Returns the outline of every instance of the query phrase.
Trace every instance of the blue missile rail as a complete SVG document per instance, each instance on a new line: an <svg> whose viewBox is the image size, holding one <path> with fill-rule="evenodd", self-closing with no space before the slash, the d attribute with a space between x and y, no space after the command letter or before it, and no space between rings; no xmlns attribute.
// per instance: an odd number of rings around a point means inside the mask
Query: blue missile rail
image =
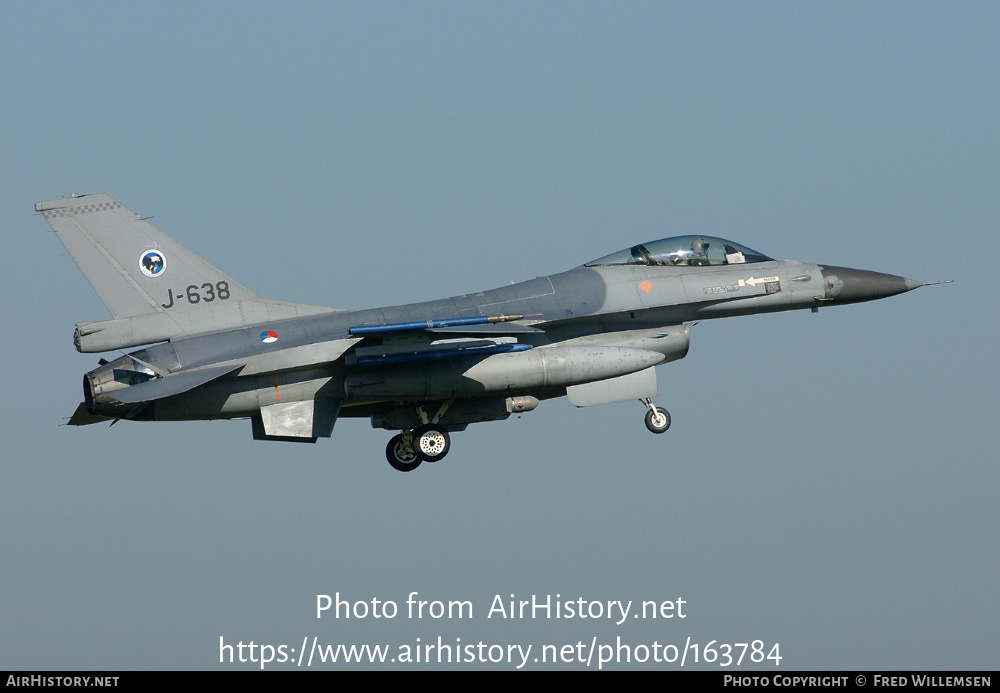
<svg viewBox="0 0 1000 693"><path fill-rule="evenodd" d="M363 325L349 328L349 334L353 336L405 331L422 330L457 326L480 325L484 324L505 322L523 319L525 315L497 315L493 316L481 316L395 323L380 325Z"/></svg>
<svg viewBox="0 0 1000 693"><path fill-rule="evenodd" d="M461 348L455 348L409 353L401 353L376 356L358 357L358 366L376 366L415 362L439 360L468 356L484 356L503 353L526 351L533 347L529 344L519 343Z"/></svg>

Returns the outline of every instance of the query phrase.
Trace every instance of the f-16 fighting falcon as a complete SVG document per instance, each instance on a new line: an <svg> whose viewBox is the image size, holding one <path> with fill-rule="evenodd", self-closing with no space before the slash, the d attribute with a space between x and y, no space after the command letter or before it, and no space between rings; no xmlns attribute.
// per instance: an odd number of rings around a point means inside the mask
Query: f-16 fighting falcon
<svg viewBox="0 0 1000 693"><path fill-rule="evenodd" d="M74 336L75 348L88 354L145 347L100 364L82 378L84 399L68 422L75 426L122 419L136 421L249 419L255 440L309 442L331 436L338 417L369 418L373 427L393 432L385 453L393 468L408 472L448 454L451 435L473 423L500 420L535 409L542 400L564 396L579 407L636 399L645 406L645 427L657 434L670 428L671 414L651 402L657 391L656 367L687 355L691 327L697 320L854 303L889 297L932 283L876 272L774 259L733 241L702 235L676 236L635 245L560 273L473 294L406 305L353 311L260 298L105 193L38 202L34 207L49 223L111 314L111 320L77 323Z"/></svg>

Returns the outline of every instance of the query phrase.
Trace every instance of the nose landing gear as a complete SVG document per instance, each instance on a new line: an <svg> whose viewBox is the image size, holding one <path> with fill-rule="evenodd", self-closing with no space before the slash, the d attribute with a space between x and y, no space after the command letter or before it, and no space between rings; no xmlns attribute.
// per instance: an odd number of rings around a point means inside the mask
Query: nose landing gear
<svg viewBox="0 0 1000 693"><path fill-rule="evenodd" d="M645 424L648 430L656 434L661 434L667 431L671 424L671 417L668 411L664 408L654 406L650 399L640 400L647 408L645 418Z"/></svg>

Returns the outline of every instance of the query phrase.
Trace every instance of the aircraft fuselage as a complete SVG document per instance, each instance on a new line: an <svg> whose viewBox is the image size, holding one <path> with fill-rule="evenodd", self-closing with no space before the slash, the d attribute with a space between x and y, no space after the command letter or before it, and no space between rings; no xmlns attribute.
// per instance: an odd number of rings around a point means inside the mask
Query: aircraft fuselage
<svg viewBox="0 0 1000 693"><path fill-rule="evenodd" d="M208 383L193 394L185 393L155 402L155 420L245 417L272 403L320 396L345 398L340 416L350 416L352 407L393 399L502 395L539 391L542 397L560 395L573 378L540 383L541 353L499 354L475 360L479 371L485 372L485 384L463 389L445 381L437 392L414 385L416 376L396 366L394 377L402 388L349 385L351 373L380 370L337 362L312 368L310 362L321 361L321 345L351 338L351 327L500 314L526 316L520 323L545 326L543 330L518 334L518 342L541 348L623 345L663 354L659 364L686 355L688 329L661 337L661 330L695 320L836 305L844 284L833 271L791 260L716 267L586 266L482 292L411 304L355 311L342 311L180 339L143 349L92 372L132 369L138 361L168 372L212 365L245 364L237 378ZM851 286L867 282L868 297L849 291L849 301L868 300L909 290L903 277L837 268ZM638 360L615 372L613 365L591 373L573 364L581 383L626 374L652 365ZM97 401L103 415L125 415L134 407L114 404L111 390ZM441 382L449 368L433 364L409 367L414 372L427 372L425 382ZM489 378L491 363L497 363L497 372L516 372L520 378ZM278 337L265 343L259 336L265 328ZM311 352L297 357L297 349Z"/></svg>

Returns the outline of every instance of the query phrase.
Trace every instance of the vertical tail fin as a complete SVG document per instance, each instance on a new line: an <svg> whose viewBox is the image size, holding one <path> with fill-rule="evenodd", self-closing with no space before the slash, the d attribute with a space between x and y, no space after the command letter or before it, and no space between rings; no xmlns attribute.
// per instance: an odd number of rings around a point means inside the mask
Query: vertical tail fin
<svg viewBox="0 0 1000 693"><path fill-rule="evenodd" d="M78 323L74 338L78 350L89 353L121 349L182 337L330 312L337 309L260 298L108 195L97 194L36 203L35 207L54 230L113 317L108 321Z"/></svg>
<svg viewBox="0 0 1000 693"><path fill-rule="evenodd" d="M256 298L255 294L214 267L107 194L94 194L36 203L35 210L40 212L55 232L111 314L116 319L166 312L169 308L173 313L220 300L239 300Z"/></svg>

